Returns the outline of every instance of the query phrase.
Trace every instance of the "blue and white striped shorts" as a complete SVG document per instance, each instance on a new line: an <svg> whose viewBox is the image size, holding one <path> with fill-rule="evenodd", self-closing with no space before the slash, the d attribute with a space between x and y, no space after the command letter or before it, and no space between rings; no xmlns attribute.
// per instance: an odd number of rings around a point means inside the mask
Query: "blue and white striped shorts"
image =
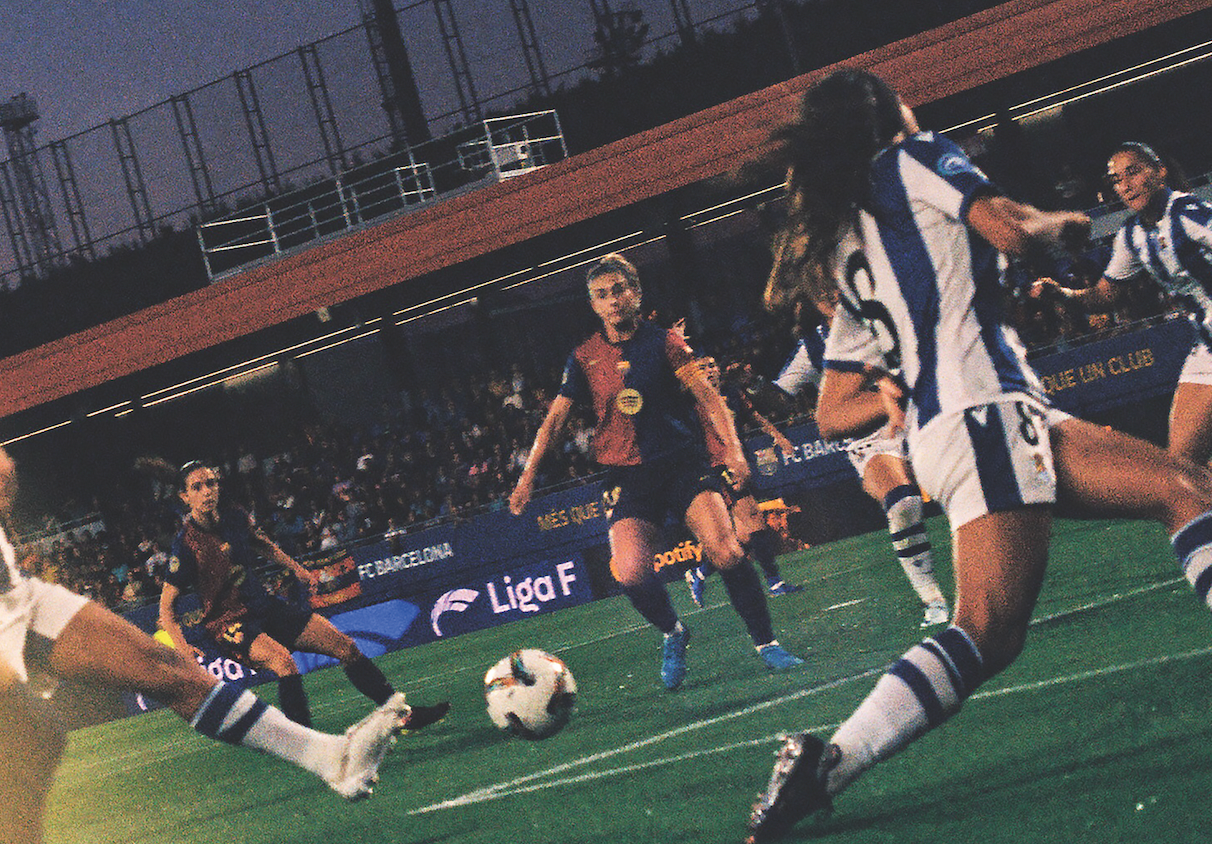
<svg viewBox="0 0 1212 844"><path fill-rule="evenodd" d="M1030 504L1047 504L1056 502L1057 482L1048 429L1070 416L1029 395L1007 395L996 401L935 417L923 429L909 433L909 449L912 465L921 488L944 508L953 530L985 514L1019 509Z"/></svg>

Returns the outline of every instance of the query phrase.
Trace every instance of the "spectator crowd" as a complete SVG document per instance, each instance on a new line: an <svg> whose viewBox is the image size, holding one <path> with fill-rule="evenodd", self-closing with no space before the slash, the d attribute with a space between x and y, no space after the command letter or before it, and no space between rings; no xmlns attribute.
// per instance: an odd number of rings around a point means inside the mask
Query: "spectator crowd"
<svg viewBox="0 0 1212 844"><path fill-rule="evenodd" d="M227 500L241 505L289 555L305 559L353 544L504 506L559 382L559 368L526 373L517 366L484 377L466 374L435 390L407 391L383 406L376 422L365 426L309 422L284 431L274 448L260 451L238 442L225 455L202 455L220 470ZM21 530L24 565L44 579L64 584L113 608L143 603L159 594L158 576L182 516L177 490L159 480L146 479L137 492L79 509L82 523L66 527L48 518L36 529ZM1081 314L1063 299L1033 294L1035 275L1013 267L1004 290L1009 311L1029 349L1056 349L1129 326L1168 309L1147 283L1133 287L1110 314ZM790 349L791 333L788 324L758 317L730 322L726 330L704 334L699 341L736 372L769 374ZM592 420L574 415L568 434L544 466L540 487L581 481L594 472L590 457ZM1105 257L1094 251L1083 259L1057 267L1056 274L1066 287L1097 283ZM810 411L810 404L788 410Z"/></svg>

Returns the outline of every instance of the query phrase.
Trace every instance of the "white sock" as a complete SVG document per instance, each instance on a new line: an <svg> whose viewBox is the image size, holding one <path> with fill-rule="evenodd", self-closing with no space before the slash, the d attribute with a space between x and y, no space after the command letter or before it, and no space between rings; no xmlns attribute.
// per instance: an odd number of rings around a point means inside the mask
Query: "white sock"
<svg viewBox="0 0 1212 844"><path fill-rule="evenodd" d="M1212 511L1193 520L1174 534L1171 541L1187 580L1193 587L1200 600L1212 608Z"/></svg>
<svg viewBox="0 0 1212 844"><path fill-rule="evenodd" d="M838 794L863 773L954 715L983 679L982 659L971 639L958 627L952 626L914 646L880 678L873 690L830 740L842 750L841 761L828 776L827 787L830 794Z"/></svg>
<svg viewBox="0 0 1212 844"><path fill-rule="evenodd" d="M335 775L345 737L318 732L289 720L280 710L270 706L249 691L220 683L210 693L191 721L191 726L205 736L228 743L261 750L325 778Z"/></svg>
<svg viewBox="0 0 1212 844"><path fill-rule="evenodd" d="M889 492L883 501L894 548L901 566L914 590L924 604L946 600L934 575L932 549L922 517L922 500L916 488L911 485L902 485Z"/></svg>

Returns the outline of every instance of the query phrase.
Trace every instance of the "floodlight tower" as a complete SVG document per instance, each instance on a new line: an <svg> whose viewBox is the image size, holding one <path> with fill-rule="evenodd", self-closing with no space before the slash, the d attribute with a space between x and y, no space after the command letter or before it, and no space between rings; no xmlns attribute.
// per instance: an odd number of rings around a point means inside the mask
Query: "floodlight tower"
<svg viewBox="0 0 1212 844"><path fill-rule="evenodd" d="M551 96L550 80L537 39L527 0L511 0L511 8L517 28L523 53L531 79L531 91L535 96Z"/></svg>
<svg viewBox="0 0 1212 844"><path fill-rule="evenodd" d="M416 80L403 38L393 0L358 0L383 96L383 105L397 141L414 145L430 140L432 136L423 108Z"/></svg>
<svg viewBox="0 0 1212 844"><path fill-rule="evenodd" d="M684 46L692 46L696 41L695 26L687 0L670 0L676 30Z"/></svg>
<svg viewBox="0 0 1212 844"><path fill-rule="evenodd" d="M44 275L62 255L63 251L34 137L36 132L35 124L40 116L34 99L23 93L0 105L0 127L5 135L10 157L6 165L0 165L0 204L21 274Z"/></svg>

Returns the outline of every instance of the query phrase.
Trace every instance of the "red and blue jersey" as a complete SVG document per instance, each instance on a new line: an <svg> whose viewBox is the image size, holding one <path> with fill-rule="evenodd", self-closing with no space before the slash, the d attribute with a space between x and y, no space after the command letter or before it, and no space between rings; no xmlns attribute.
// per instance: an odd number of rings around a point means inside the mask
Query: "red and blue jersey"
<svg viewBox="0 0 1212 844"><path fill-rule="evenodd" d="M616 344L610 343L600 331L576 348L568 357L559 394L580 403L592 403L597 421L593 446L595 461L606 466L637 465L690 449L702 451L702 438L694 411L694 400L682 386L676 374L686 366L697 366L693 352L677 332L660 328L647 321L642 321L629 339Z"/></svg>
<svg viewBox="0 0 1212 844"><path fill-rule="evenodd" d="M221 512L217 527L213 530L200 526L191 517L174 540L164 580L184 591L192 589L197 592L203 608L202 626L214 635L245 615L253 605L269 596L255 572L256 557L252 545L252 523L246 511L233 509Z"/></svg>

